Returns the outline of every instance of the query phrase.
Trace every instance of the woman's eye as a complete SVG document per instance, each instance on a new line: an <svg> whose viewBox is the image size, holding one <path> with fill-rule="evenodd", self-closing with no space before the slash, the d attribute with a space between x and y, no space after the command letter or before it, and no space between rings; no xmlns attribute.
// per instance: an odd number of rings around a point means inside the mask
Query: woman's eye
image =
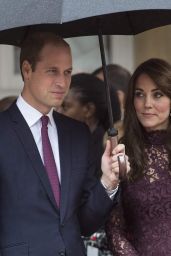
<svg viewBox="0 0 171 256"><path fill-rule="evenodd" d="M143 97L144 96L143 92L139 91L135 91L134 96L138 98L139 97Z"/></svg>
<svg viewBox="0 0 171 256"><path fill-rule="evenodd" d="M164 94L161 92L155 92L154 95L155 98L161 98Z"/></svg>

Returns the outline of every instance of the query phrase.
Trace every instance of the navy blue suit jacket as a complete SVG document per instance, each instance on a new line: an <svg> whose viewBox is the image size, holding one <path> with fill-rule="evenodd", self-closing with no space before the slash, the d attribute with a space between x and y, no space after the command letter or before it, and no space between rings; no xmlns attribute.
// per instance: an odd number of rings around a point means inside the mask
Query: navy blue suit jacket
<svg viewBox="0 0 171 256"><path fill-rule="evenodd" d="M97 230L104 221L113 204L106 193L100 182L93 178L93 164L91 150L90 135L87 127L82 123L72 120L57 113L54 113L54 119L57 125L59 140L59 146L61 170L61 205L60 210L57 208L47 175L38 150L31 132L26 122L15 104L13 104L10 109L0 114L0 256L52 256L63 255L78 256L85 255L85 251L81 235L88 235Z"/></svg>

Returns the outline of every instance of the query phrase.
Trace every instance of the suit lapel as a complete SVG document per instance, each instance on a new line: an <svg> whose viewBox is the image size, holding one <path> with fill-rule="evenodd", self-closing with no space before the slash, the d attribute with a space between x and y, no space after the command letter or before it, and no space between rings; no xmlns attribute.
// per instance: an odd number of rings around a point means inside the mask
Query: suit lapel
<svg viewBox="0 0 171 256"><path fill-rule="evenodd" d="M53 119L56 121L54 122L56 122L58 134L59 146L60 165L61 171L61 203L60 210L61 222L63 222L67 208L67 204L70 191L71 168L71 144L72 146L71 140L72 140L70 128L68 125L66 125L61 115L56 114L54 115L58 117Z"/></svg>
<svg viewBox="0 0 171 256"><path fill-rule="evenodd" d="M56 209L58 210L49 181L42 161L38 150L32 134L25 120L15 104L14 103L8 111L10 115L12 122L13 127L18 137L22 144L24 149L30 160L33 167L41 181L42 184L47 193L50 200Z"/></svg>

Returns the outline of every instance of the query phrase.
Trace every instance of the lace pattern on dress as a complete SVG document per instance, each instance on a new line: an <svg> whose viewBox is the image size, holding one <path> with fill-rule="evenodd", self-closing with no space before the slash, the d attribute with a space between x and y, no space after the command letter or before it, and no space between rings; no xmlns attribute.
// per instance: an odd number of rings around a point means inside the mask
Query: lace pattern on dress
<svg viewBox="0 0 171 256"><path fill-rule="evenodd" d="M106 225L106 231L111 251L116 256L161 256L171 256L171 170L169 169L168 154L164 142L165 132L161 131L159 131L148 134L145 146L145 152L147 159L147 164L144 170L144 177L133 182L128 181L121 183L122 191L122 201L118 204L117 209L114 209Z"/></svg>

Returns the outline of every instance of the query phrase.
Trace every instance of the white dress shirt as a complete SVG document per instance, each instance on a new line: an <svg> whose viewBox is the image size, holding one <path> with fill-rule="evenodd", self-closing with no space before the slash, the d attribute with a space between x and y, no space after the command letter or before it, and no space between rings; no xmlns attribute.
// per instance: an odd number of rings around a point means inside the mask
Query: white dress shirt
<svg viewBox="0 0 171 256"><path fill-rule="evenodd" d="M17 100L16 104L27 123L32 133L39 152L42 160L44 163L43 156L42 143L41 132L41 128L42 124L41 121L42 113L41 113L26 102L21 95L20 95ZM51 110L47 115L49 118L48 128L48 132L49 138L54 156L55 161L57 168L59 178L60 182L61 180L60 161L59 152L58 135L56 125L52 115L53 109L51 109Z"/></svg>
<svg viewBox="0 0 171 256"><path fill-rule="evenodd" d="M42 124L41 121L42 113L41 113L26 102L21 95L20 95L17 100L16 104L27 123L31 131L33 136L39 152L42 160L44 164L43 154L42 143L41 132L41 128ZM60 162L59 152L58 135L56 125L54 121L52 113L53 113L53 109L51 109L51 111L46 115L49 117L48 130L49 139L50 141L56 164L58 173L59 181L61 181L61 177ZM102 182L101 182L107 193L112 200L118 190L118 187L112 191L108 191Z"/></svg>

